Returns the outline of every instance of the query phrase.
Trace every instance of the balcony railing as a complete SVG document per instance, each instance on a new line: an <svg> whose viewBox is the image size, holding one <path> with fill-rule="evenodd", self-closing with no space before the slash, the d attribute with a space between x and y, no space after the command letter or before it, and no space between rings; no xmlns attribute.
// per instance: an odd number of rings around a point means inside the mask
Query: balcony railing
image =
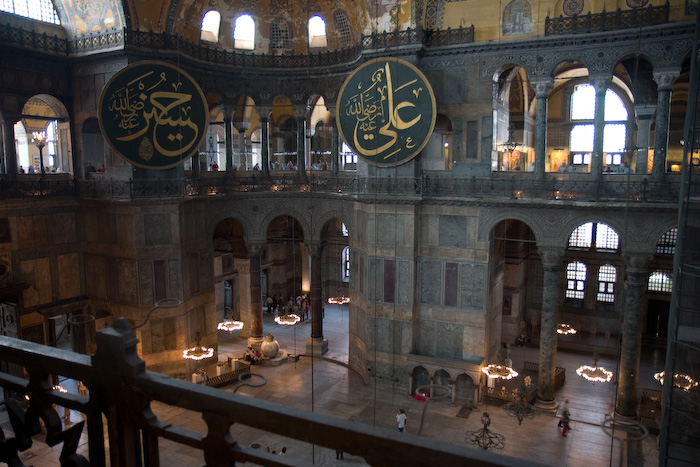
<svg viewBox="0 0 700 467"><path fill-rule="evenodd" d="M62 466L71 466L156 467L161 465L160 440L167 440L181 445L181 449L199 451L208 467L230 466L240 461L272 466L301 466L301 461L242 445L232 438L231 428L235 424L360 456L371 465L382 466L404 465L477 466L527 466L535 463L406 433L396 437L393 431L282 405L172 378L146 370L144 361L137 354L138 340L127 320L118 319L112 327L96 333L96 354L89 356L0 335L0 368L15 368L14 373L0 372L0 384L10 396L5 402L14 435L14 442L8 432L2 440L1 462L20 466L18 455L33 446L32 436L41 434L40 418L46 427L46 441L49 446L64 445L59 458ZM200 414L206 426L206 433L160 420L150 407L153 401ZM60 392L52 388L51 376L81 381L88 389L87 395ZM81 412L86 420L64 428L53 404ZM87 429L88 449L80 441L86 423ZM107 444L103 427L103 413L107 422Z"/></svg>
<svg viewBox="0 0 700 467"><path fill-rule="evenodd" d="M426 47L436 47L474 42L474 27L461 27L457 29L435 30L411 29L387 33L379 33L363 36L357 45L339 50L315 54L305 54L295 55L259 54L225 50L202 43L190 42L177 35L135 30L112 30L80 36L73 39L66 39L7 25L0 25L0 43L18 46L58 55L83 55L128 46L152 49L176 51L193 59L215 64L245 67L274 68L294 68L323 67L354 62L364 50L374 50L391 46L422 45Z"/></svg>
<svg viewBox="0 0 700 467"><path fill-rule="evenodd" d="M577 34L620 30L650 26L668 23L669 17L669 2L662 6L642 8L637 8L626 10L619 9L614 12L606 12L568 17L551 18L547 17L545 21L545 36L569 34Z"/></svg>
<svg viewBox="0 0 700 467"><path fill-rule="evenodd" d="M249 193L319 193L331 196L393 196L423 198L451 198L455 200L516 200L609 201L665 203L678 203L680 177L668 175L665 182L650 182L646 175L605 175L601 181L590 180L587 174L562 175L550 174L543 180L534 180L531 173L515 175L496 174L491 178L456 178L426 174L417 178L359 177L347 174L336 176L326 173L301 177L271 172L269 178L246 171L230 177L222 172L214 176L168 180L136 180L124 181L101 178L84 180L49 180L25 180L20 176L17 181L0 180L0 199L24 198L37 196L52 197L74 197L116 199L171 198L200 196L218 196Z"/></svg>

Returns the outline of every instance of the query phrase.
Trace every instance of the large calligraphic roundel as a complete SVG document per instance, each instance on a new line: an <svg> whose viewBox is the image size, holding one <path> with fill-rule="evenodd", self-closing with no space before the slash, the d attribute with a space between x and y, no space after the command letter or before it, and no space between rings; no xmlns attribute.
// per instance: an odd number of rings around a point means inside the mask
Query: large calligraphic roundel
<svg viewBox="0 0 700 467"><path fill-rule="evenodd" d="M164 62L154 61L142 61L127 66L112 77L102 91L99 106L99 122L103 136L114 150L133 165L149 169L167 169L183 162L197 151L207 132L208 120L208 108L204 94L198 85L188 74L176 67Z"/></svg>
<svg viewBox="0 0 700 467"><path fill-rule="evenodd" d="M367 62L355 70L346 80L341 89L336 106L336 121L342 138L357 155L369 163L379 166L396 166L407 162L414 158L426 145L431 135L435 124L436 110L435 98L431 87L424 75L412 64L396 58L378 58Z"/></svg>

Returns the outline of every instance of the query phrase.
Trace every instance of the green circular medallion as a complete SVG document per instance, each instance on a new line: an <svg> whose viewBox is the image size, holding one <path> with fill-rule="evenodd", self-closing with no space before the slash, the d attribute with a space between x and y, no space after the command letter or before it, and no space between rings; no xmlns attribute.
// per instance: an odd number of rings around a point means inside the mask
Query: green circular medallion
<svg viewBox="0 0 700 467"><path fill-rule="evenodd" d="M155 61L142 61L130 65L120 71L111 78L101 94L99 106L99 122L103 136L114 150L133 165L149 169L166 169L181 163L196 152L207 132L208 120L208 107L204 94L198 85L187 73L167 63Z"/></svg>
<svg viewBox="0 0 700 467"><path fill-rule="evenodd" d="M436 106L433 91L425 76L412 64L396 58L378 58L367 62L354 71L346 80L341 89L336 105L336 119L341 136L359 157L374 165L383 166L396 166L411 160L423 149L431 135L435 124Z"/></svg>

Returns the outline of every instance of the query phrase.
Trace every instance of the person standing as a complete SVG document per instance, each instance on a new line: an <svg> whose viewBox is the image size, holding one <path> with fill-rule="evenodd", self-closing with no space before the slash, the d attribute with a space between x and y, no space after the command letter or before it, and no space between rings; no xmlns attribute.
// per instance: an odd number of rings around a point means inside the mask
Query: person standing
<svg viewBox="0 0 700 467"><path fill-rule="evenodd" d="M403 432L407 422L407 416L404 409L402 408L401 408L396 415L397 426L399 431Z"/></svg>
<svg viewBox="0 0 700 467"><path fill-rule="evenodd" d="M565 399L563 403L562 403L560 407L561 413L561 417L558 424L558 428L563 426L564 417L568 417L568 406L569 400Z"/></svg>

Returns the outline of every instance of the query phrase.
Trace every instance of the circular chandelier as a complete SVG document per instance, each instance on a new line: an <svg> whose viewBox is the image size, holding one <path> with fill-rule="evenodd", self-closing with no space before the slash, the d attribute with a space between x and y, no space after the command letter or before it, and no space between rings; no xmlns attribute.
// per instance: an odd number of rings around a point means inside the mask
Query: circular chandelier
<svg viewBox="0 0 700 467"><path fill-rule="evenodd" d="M282 325L294 325L296 324L300 321L301 317L295 314L289 314L287 315L283 315L279 316L274 319L275 323Z"/></svg>
<svg viewBox="0 0 700 467"><path fill-rule="evenodd" d="M570 325L565 323L561 323L557 325L557 333L560 334L564 335L573 334L571 335L576 334L577 330Z"/></svg>
<svg viewBox="0 0 700 467"><path fill-rule="evenodd" d="M244 326L244 322L235 320L226 320L217 324L217 329L219 330L231 332L242 329Z"/></svg>
<svg viewBox="0 0 700 467"><path fill-rule="evenodd" d="M328 303L331 304L336 304L340 305L349 303L350 302L350 298L345 296L340 296L338 297L332 297L328 298Z"/></svg>
<svg viewBox="0 0 700 467"><path fill-rule="evenodd" d="M597 382L608 382L613 378L613 373L609 371L602 367L594 366L583 365L576 370L577 374L594 383Z"/></svg>
<svg viewBox="0 0 700 467"><path fill-rule="evenodd" d="M518 376L518 373L512 368L507 366L494 364L491 364L481 369L483 370L481 371L490 378L496 379L498 378L508 380Z"/></svg>
<svg viewBox="0 0 700 467"><path fill-rule="evenodd" d="M685 391L688 391L694 387L698 386L698 382L693 380L689 375L674 373L673 385ZM665 371L654 374L654 378L658 381L663 385L664 383Z"/></svg>
<svg viewBox="0 0 700 467"><path fill-rule="evenodd" d="M466 443L476 446L483 450L502 450L505 446L505 437L501 434L490 431L488 428L491 422L489 414L484 412L481 419L484 428L473 431L468 431L466 434Z"/></svg>
<svg viewBox="0 0 700 467"><path fill-rule="evenodd" d="M201 336L198 331L195 336L196 345L183 351L182 357L186 359L196 360L197 361L213 357L214 353L214 349L209 347L204 347L200 345Z"/></svg>

